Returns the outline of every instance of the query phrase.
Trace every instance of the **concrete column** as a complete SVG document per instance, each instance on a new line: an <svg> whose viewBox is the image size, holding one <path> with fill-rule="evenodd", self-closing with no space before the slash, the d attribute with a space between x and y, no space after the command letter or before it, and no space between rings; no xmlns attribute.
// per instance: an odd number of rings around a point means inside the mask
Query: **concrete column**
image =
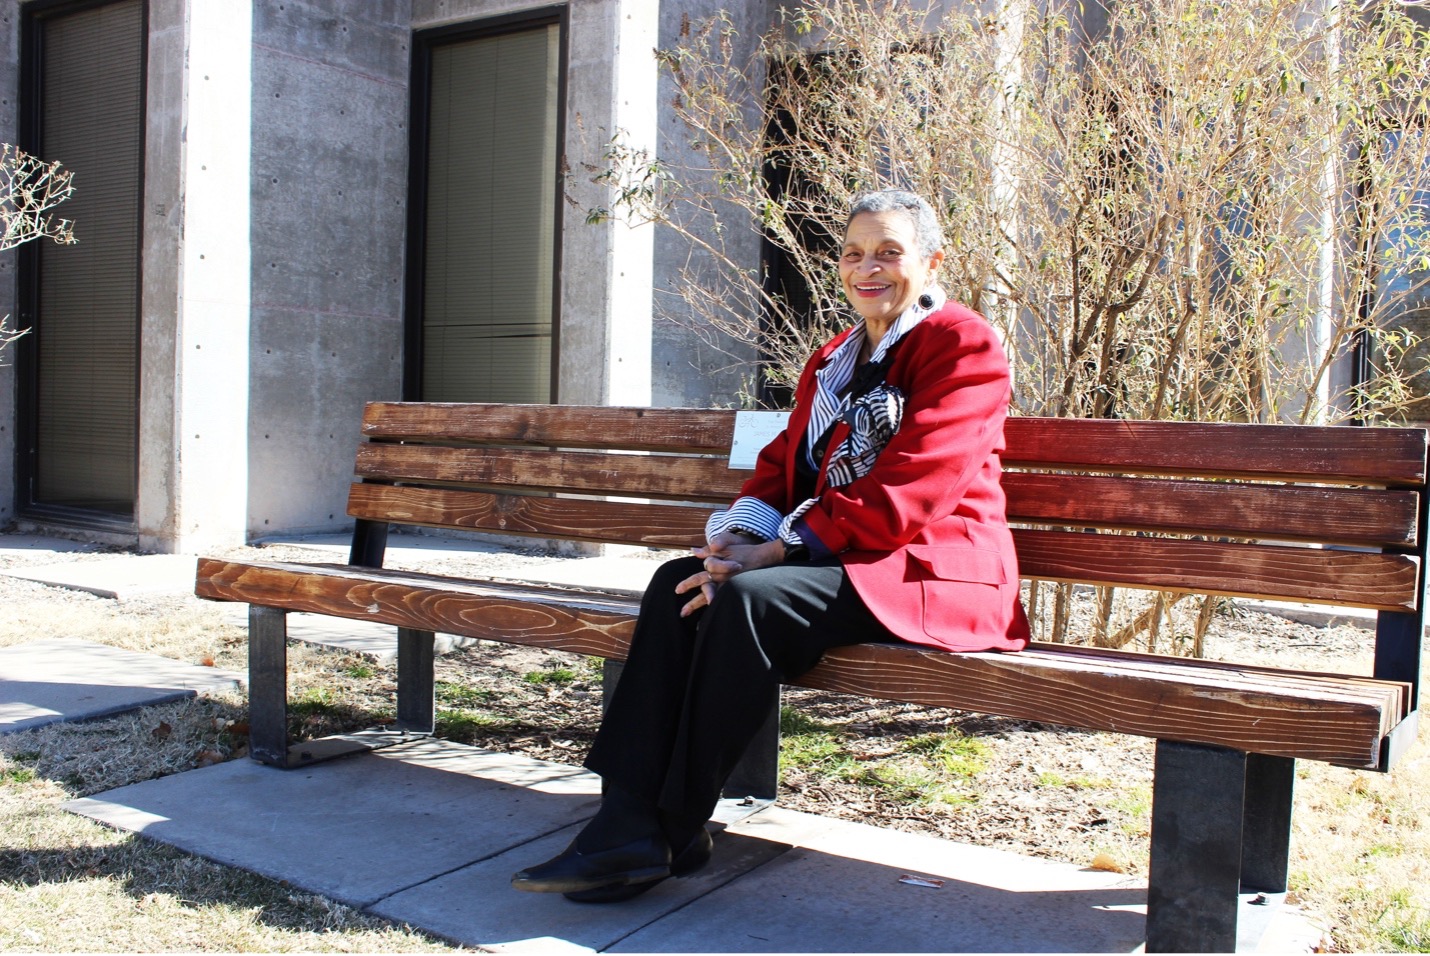
<svg viewBox="0 0 1430 956"><path fill-rule="evenodd" d="M138 526L140 548L168 552L188 552L245 542L248 470L250 214L250 131L252 6L250 0L150 0L143 288L144 300L141 340Z"/></svg>
<svg viewBox="0 0 1430 956"><path fill-rule="evenodd" d="M651 400L653 227L610 222L587 224L584 209L612 206L611 187L591 182L591 169L601 169L603 151L613 136L619 135L626 146L656 155L658 74L653 53L659 37L659 0L589 0L571 4L568 47L566 165L572 172L566 188L577 205L564 205L558 401L566 404L649 405Z"/></svg>

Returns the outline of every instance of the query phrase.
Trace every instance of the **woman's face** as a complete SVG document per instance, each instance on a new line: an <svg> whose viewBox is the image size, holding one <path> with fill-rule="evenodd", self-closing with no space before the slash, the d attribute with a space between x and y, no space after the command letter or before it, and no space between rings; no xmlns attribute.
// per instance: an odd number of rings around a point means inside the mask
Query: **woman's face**
<svg viewBox="0 0 1430 956"><path fill-rule="evenodd" d="M861 212L850 221L839 261L840 276L844 292L852 306L867 320L879 325L892 324L933 281L944 254L939 250L926 260L920 253L912 217L902 211Z"/></svg>

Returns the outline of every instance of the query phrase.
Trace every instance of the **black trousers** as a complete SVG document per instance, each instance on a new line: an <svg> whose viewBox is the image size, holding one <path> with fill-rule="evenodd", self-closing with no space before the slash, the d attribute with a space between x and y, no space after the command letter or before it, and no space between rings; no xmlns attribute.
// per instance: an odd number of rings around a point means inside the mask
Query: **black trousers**
<svg viewBox="0 0 1430 956"><path fill-rule="evenodd" d="M817 664L826 649L849 644L896 641L863 604L837 559L783 565L740 573L719 588L712 604L683 619L678 612L694 593L676 595L674 585L702 570L702 560L691 556L666 563L656 573L643 599L628 659L585 765L608 782L646 799L677 820L702 823L712 814L724 783L767 716L779 684L794 679Z"/></svg>

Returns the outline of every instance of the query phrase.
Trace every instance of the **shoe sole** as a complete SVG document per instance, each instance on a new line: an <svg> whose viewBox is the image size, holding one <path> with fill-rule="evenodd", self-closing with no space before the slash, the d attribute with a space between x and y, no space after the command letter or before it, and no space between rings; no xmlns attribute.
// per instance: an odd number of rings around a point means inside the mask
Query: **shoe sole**
<svg viewBox="0 0 1430 956"><path fill-rule="evenodd" d="M622 873L618 880L605 879L604 881L580 880L513 880L511 884L514 889L530 892L549 893L562 893L585 892L610 887L623 887L629 884L642 884L662 879L670 875L670 867L663 865L630 870Z"/></svg>
<svg viewBox="0 0 1430 956"><path fill-rule="evenodd" d="M667 875L644 881L632 881L622 884L608 884L588 890L564 892L565 899L581 903L612 903L626 901L644 893L653 888L668 876L683 877L698 871L708 864L712 855L712 842L707 831L704 840L697 839L672 862Z"/></svg>

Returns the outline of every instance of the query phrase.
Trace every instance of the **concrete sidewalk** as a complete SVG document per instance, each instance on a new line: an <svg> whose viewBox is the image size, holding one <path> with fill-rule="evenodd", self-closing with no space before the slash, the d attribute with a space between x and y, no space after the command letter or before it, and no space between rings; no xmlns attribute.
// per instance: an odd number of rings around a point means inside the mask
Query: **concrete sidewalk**
<svg viewBox="0 0 1430 956"><path fill-rule="evenodd" d="M88 720L212 691L236 687L244 681L244 674L188 664L152 654L139 653L76 638L52 637L0 649L0 735L63 721Z"/></svg>
<svg viewBox="0 0 1430 956"><path fill-rule="evenodd" d="M575 768L420 738L387 749L288 772L240 760L125 787L66 805L75 812L203 856L270 876L465 945L501 952L1131 952L1141 946L1146 886L1119 875L773 808L722 804L713 864L693 877L670 881L626 905L577 905L555 895L517 893L507 885L512 871L558 853L596 806L600 780ZM1292 920L1284 920L1265 941L1273 951L1310 950Z"/></svg>

